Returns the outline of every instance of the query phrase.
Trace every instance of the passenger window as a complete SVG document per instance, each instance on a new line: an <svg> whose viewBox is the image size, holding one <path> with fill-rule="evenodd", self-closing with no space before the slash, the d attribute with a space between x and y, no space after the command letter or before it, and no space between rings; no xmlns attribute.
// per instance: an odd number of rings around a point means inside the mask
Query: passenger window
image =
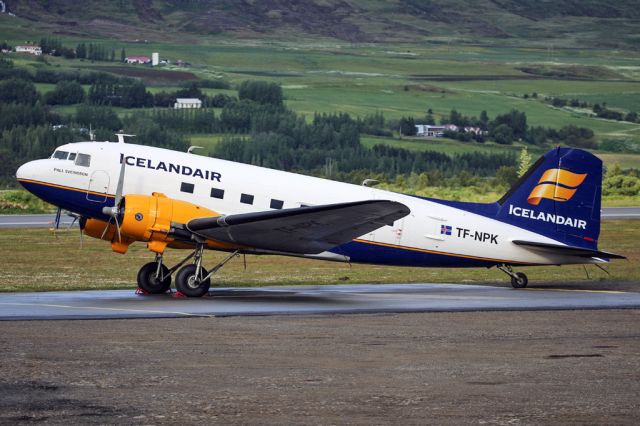
<svg viewBox="0 0 640 426"><path fill-rule="evenodd" d="M282 209L283 207L284 202L282 200L272 199L271 198L270 207L270 208L275 209Z"/></svg>
<svg viewBox="0 0 640 426"><path fill-rule="evenodd" d="M69 161L74 161L76 157L76 153L71 153L68 158Z"/></svg>
<svg viewBox="0 0 640 426"><path fill-rule="evenodd" d="M69 153L65 151L63 151L57 150L59 151L55 151L53 155L53 158L62 160L66 160L68 156Z"/></svg>
<svg viewBox="0 0 640 426"><path fill-rule="evenodd" d="M253 204L254 200L254 196L249 194L243 194L245 193L241 194L240 202L246 204Z"/></svg>
<svg viewBox="0 0 640 426"><path fill-rule="evenodd" d="M224 190L216 188L213 188L212 187L210 196L213 198L222 199L224 198Z"/></svg>
<svg viewBox="0 0 640 426"><path fill-rule="evenodd" d="M180 187L181 192L192 193L194 192L194 184L190 183L182 182L181 185L181 189Z"/></svg>
<svg viewBox="0 0 640 426"><path fill-rule="evenodd" d="M86 154L78 153L75 159L75 165L86 167L89 167L90 165L91 160L91 156Z"/></svg>

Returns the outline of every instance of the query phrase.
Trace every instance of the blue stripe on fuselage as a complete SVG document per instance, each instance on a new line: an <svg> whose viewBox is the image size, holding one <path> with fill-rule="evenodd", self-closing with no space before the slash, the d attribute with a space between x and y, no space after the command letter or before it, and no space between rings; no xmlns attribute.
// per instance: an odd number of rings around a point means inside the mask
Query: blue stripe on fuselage
<svg viewBox="0 0 640 426"><path fill-rule="evenodd" d="M463 256L458 256L454 254L431 252L424 250L407 247L384 245L371 242L357 241L352 241L330 250L330 252L349 257L350 261L356 263L364 263L385 265L406 266L437 267L486 267L493 266L497 264L505 263L498 260L471 258Z"/></svg>
<svg viewBox="0 0 640 426"><path fill-rule="evenodd" d="M105 220L109 218L102 213L102 208L106 206L114 206L114 199L112 195L106 195L105 201L90 201L87 196L87 191L75 188L56 186L29 180L19 180L20 184L26 189L33 194L47 202L66 210L88 217ZM102 198L94 195L93 198Z"/></svg>

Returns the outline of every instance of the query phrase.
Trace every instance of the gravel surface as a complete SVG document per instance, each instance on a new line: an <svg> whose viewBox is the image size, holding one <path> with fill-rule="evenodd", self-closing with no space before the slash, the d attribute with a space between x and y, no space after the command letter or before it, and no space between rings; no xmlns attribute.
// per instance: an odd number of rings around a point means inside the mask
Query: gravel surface
<svg viewBox="0 0 640 426"><path fill-rule="evenodd" d="M0 424L42 423L47 424L492 424L640 424L640 311L634 310L609 311L498 312L379 315L260 317L79 321L0 322Z"/></svg>

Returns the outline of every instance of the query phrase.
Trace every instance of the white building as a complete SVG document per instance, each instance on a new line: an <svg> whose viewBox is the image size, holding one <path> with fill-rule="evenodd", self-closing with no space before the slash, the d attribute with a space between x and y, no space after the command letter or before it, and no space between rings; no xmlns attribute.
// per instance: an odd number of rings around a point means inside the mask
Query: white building
<svg viewBox="0 0 640 426"><path fill-rule="evenodd" d="M194 108L201 108L202 106L202 102L200 99L194 98L177 98L175 103L174 106L175 109Z"/></svg>
<svg viewBox="0 0 640 426"><path fill-rule="evenodd" d="M147 56L130 56L125 58L125 62L131 64L146 64L151 63L151 59Z"/></svg>
<svg viewBox="0 0 640 426"><path fill-rule="evenodd" d="M159 64L159 53L157 52L153 52L152 55L152 66L158 66Z"/></svg>
<svg viewBox="0 0 640 426"><path fill-rule="evenodd" d="M416 135L424 137L442 137L445 131L458 131L458 126L450 124L442 125L429 125L419 124L415 126L416 128Z"/></svg>
<svg viewBox="0 0 640 426"><path fill-rule="evenodd" d="M18 53L26 53L38 56L42 55L42 50L40 46L34 45L21 45L15 47L15 52Z"/></svg>

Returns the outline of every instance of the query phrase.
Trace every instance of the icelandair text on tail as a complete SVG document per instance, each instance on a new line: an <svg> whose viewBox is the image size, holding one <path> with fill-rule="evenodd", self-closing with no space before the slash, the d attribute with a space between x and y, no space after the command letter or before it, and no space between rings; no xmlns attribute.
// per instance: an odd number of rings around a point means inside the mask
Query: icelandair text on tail
<svg viewBox="0 0 640 426"><path fill-rule="evenodd" d="M509 215L547 222L556 223L554 224L569 226L580 229L586 229L587 221L544 212L536 212L536 211L519 207L514 207L513 205L509 205Z"/></svg>

